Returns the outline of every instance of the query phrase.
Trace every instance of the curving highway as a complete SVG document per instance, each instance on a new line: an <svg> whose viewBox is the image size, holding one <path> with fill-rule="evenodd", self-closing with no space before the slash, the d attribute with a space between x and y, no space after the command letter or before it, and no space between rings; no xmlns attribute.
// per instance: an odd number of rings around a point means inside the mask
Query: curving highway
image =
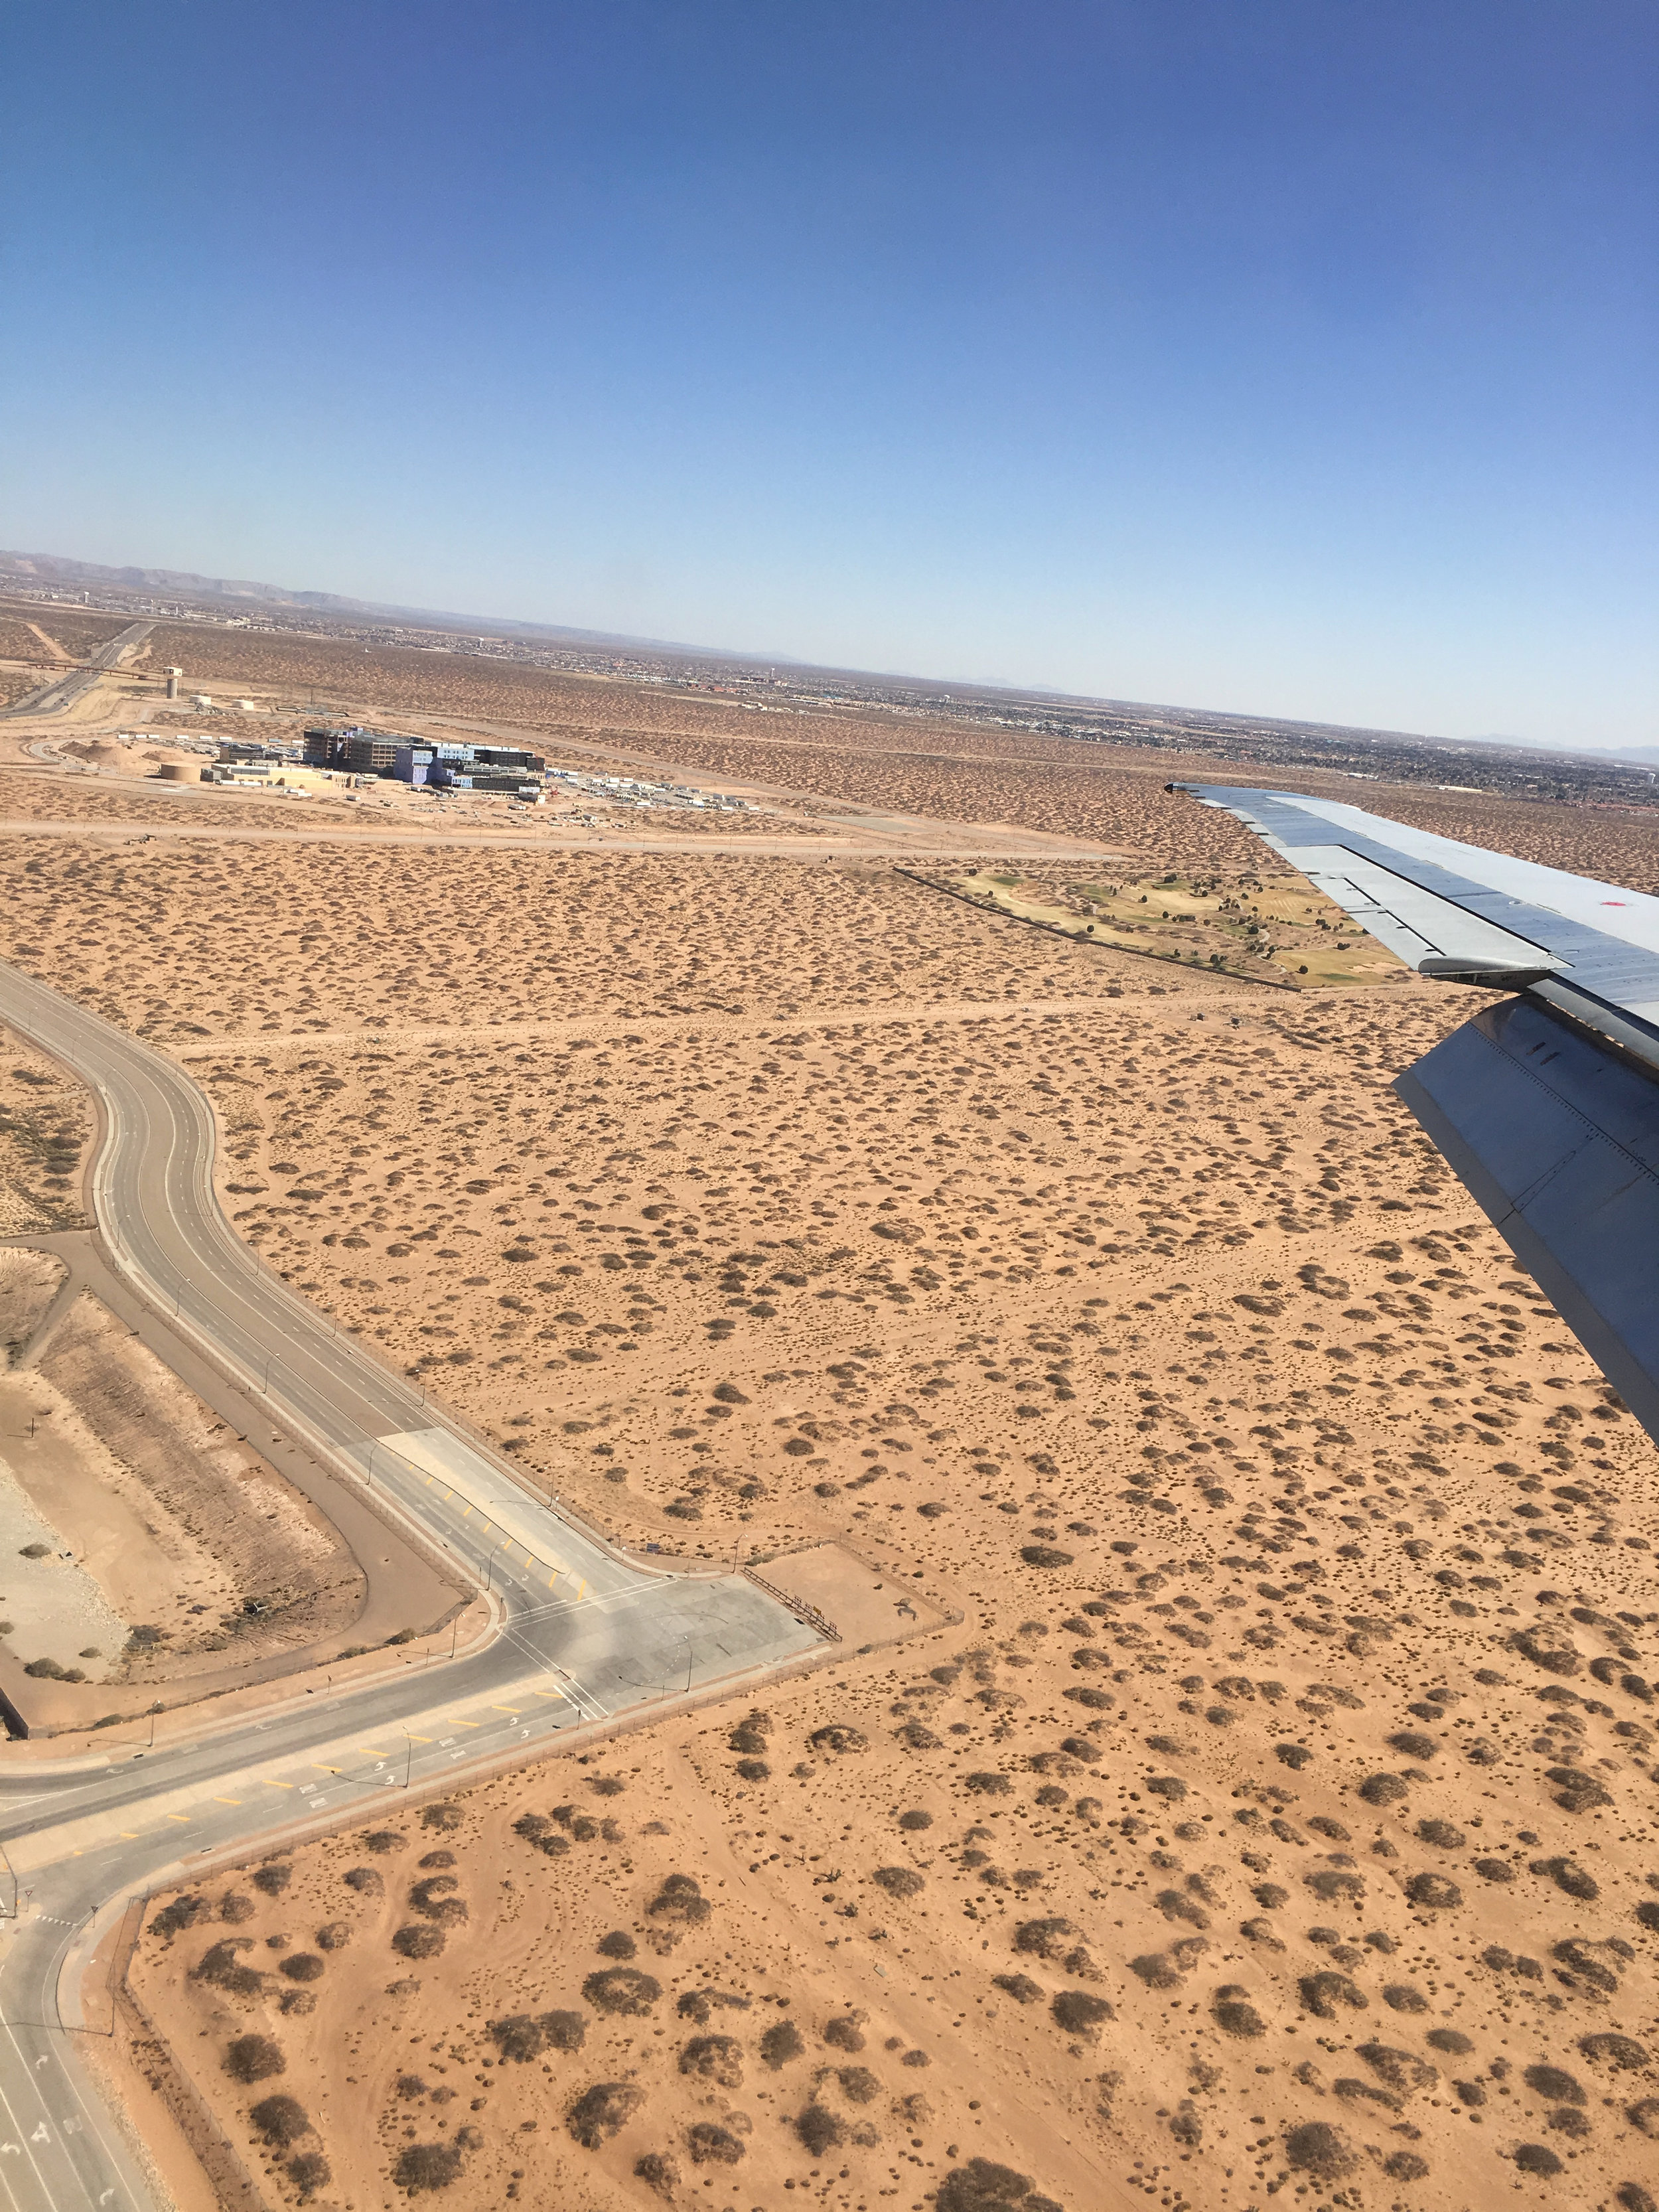
<svg viewBox="0 0 1659 2212"><path fill-rule="evenodd" d="M0 717L32 717L62 713L95 684L100 674L121 667L132 650L149 636L155 625L153 621L134 623L110 640L84 663L0 711Z"/></svg>
<svg viewBox="0 0 1659 2212"><path fill-rule="evenodd" d="M0 2205L24 2212L152 2209L149 2185L78 2057L77 1974L64 1972L132 1891L280 1829L353 1820L398 1790L536 1752L565 1730L803 1655L819 1638L742 1576L659 1572L629 1559L522 1488L505 1463L291 1291L234 1236L212 1193L213 1126L208 1104L184 1071L33 980L0 963L0 1017L77 1073L100 1099L106 1131L91 1183L96 1222L116 1267L225 1369L265 1394L274 1420L344 1480L369 1485L389 1512L493 1593L496 1627L483 1650L331 1697L312 1695L260 1722L237 1722L191 1743L60 1769L0 1765L0 1830L17 1911L0 1922Z"/></svg>

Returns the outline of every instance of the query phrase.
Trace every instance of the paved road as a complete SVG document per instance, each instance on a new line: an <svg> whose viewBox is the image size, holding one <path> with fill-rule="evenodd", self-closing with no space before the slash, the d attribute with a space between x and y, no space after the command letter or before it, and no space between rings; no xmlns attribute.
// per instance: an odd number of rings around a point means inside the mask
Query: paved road
<svg viewBox="0 0 1659 2212"><path fill-rule="evenodd" d="M134 623L106 643L85 663L0 711L0 716L39 716L63 712L95 684L100 673L121 666L131 651L150 635L155 625L154 621Z"/></svg>
<svg viewBox="0 0 1659 2212"><path fill-rule="evenodd" d="M116 1742L108 1765L94 1772L0 1766L0 1833L15 1881L20 1915L0 1920L0 2204L27 2212L152 2207L146 2185L76 2054L77 2023L58 2008L65 1958L113 1899L162 1872L313 1814L326 1826L393 1802L400 1789L540 1747L569 1728L811 1650L816 1634L740 1576L659 1573L628 1559L523 1489L503 1462L267 1271L228 1227L211 1190L212 1121L206 1103L184 1072L40 984L0 964L0 1016L79 1073L102 1098L107 1132L92 1182L94 1211L114 1264L204 1348L266 1394L274 1422L347 1479L368 1482L386 1506L496 1594L498 1632L479 1653L215 1733L198 1742L154 1753Z"/></svg>

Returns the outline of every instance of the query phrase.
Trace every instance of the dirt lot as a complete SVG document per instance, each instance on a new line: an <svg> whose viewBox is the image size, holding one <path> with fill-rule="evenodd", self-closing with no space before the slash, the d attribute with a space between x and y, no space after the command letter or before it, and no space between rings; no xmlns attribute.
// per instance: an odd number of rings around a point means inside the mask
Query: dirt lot
<svg viewBox="0 0 1659 2212"><path fill-rule="evenodd" d="M224 1425L94 1300L83 1296L51 1336L28 1383L49 1386L59 1417L78 1433L79 1449L50 1482L31 1483L27 1457L14 1462L47 1517L77 1540L131 1634L117 1666L94 1677L134 1683L170 1681L309 1644L345 1628L361 1611L366 1587L362 1571L332 1527L250 1447ZM115 1540L124 1518L134 1521L131 1543Z"/></svg>
<svg viewBox="0 0 1659 2212"><path fill-rule="evenodd" d="M225 1205L271 1261L623 1536L765 1552L847 1533L877 1574L951 1594L965 1621L895 1654L863 1652L732 1712L674 1722L475 1792L446 1825L307 1845L279 1870L221 1880L143 1940L137 1985L275 2200L389 2207L431 2188L455 2204L780 2211L805 2196L836 2212L1036 2212L1131 2202L1241 2211L1284 2186L1319 2205L1453 2212L1516 2197L1600 2207L1651 2168L1659 1847L1654 1826L1655 1452L1393 1098L1390 1078L1482 1000L1415 982L1290 997L1054 939L875 870L764 859L312 852L149 848L13 854L6 910L32 969L190 1057L220 1113ZM1108 815L1191 875L1220 867L1223 824L1131 770L1100 781ZM1506 840L1566 859L1584 825L1534 808Z"/></svg>

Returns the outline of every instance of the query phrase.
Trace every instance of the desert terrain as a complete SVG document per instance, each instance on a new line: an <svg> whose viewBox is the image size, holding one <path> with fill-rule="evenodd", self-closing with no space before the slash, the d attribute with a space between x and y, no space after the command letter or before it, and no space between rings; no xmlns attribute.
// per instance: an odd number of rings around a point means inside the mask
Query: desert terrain
<svg viewBox="0 0 1659 2212"><path fill-rule="evenodd" d="M6 774L5 957L185 1062L215 1103L224 1210L270 1264L621 1542L705 1559L783 1560L839 1539L878 1581L886 1633L861 1620L819 1668L154 1898L129 1972L153 2032L122 2077L137 2108L181 2069L265 2203L784 2212L1081 2212L1098 2205L1445 2212L1511 2200L1649 2212L1659 2123L1654 1449L1391 1093L1391 1078L1486 1000L1368 966L1283 959L1273 981L1209 960L1259 913L1337 951L1282 868L1236 823L1162 787L1220 763L921 724L756 712L629 684L192 625L156 631L149 661L280 703L306 684L365 713L494 723L840 806L933 823L939 867L888 851L617 850L384 839L356 821L252 836L253 799L202 798L191 837L149 831L159 795L23 757ZM1534 858L1659 890L1659 842L1643 817L1309 775L1300 785ZM33 1108L3 1173L32 1206L82 1121ZM1103 940L1176 883L1171 927L1212 930L1161 964ZM1030 925L1089 905L1097 942Z"/></svg>

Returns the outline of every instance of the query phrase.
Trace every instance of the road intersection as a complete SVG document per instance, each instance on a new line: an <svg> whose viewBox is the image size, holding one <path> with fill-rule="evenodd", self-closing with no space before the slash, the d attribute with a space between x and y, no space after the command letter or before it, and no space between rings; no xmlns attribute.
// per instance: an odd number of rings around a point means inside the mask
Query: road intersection
<svg viewBox="0 0 1659 2212"><path fill-rule="evenodd" d="M287 1708L152 1752L117 1746L106 1761L0 1767L0 1835L13 1875L15 1917L0 1920L0 2203L19 2212L150 2212L155 2197L76 2053L78 1963L134 1891L311 1823L323 1828L364 1816L399 1793L529 1757L572 1730L804 1657L821 1645L817 1632L741 1574L672 1571L632 1559L522 1486L505 1462L288 1288L232 1232L212 1192L213 1123L206 1101L184 1070L17 970L0 966L0 1017L81 1076L100 1100L105 1132L91 1182L94 1216L112 1266L204 1353L264 1396L274 1424L347 1481L368 1485L384 1511L490 1595L495 1627L479 1649L351 1688L298 1694Z"/></svg>

